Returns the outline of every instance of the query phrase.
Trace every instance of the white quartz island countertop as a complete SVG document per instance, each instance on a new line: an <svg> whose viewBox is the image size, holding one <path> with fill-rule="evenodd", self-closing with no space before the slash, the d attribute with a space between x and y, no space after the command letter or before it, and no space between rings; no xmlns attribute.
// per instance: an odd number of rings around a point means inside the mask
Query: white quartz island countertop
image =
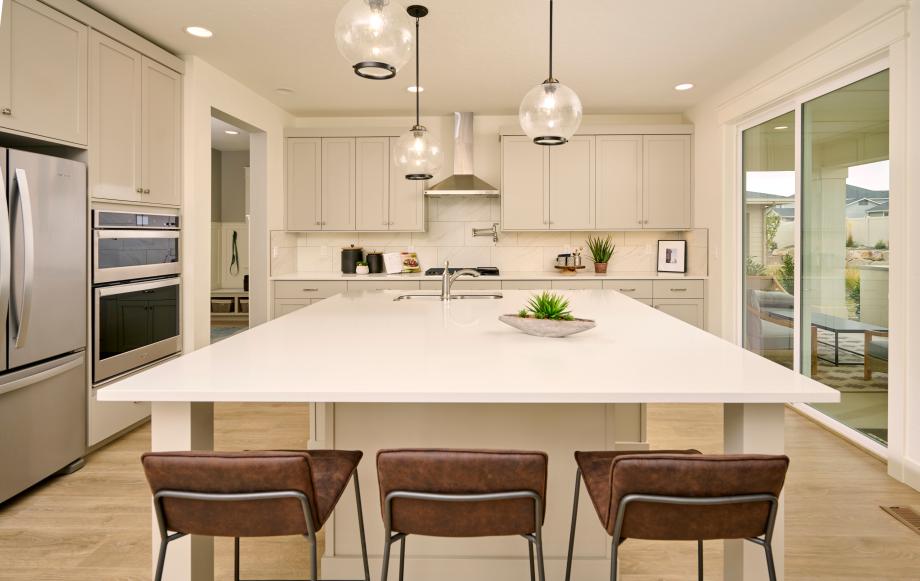
<svg viewBox="0 0 920 581"><path fill-rule="evenodd" d="M597 320L597 328L564 339L534 338L500 323L498 315L517 312L534 293L526 291L505 291L501 300L454 300L446 304L434 297L394 302L400 291L375 291L338 295L103 388L98 393L99 401L201 402L277 402L532 403L755 403L838 402L839 392L613 291L561 291L570 299L573 315Z"/></svg>
<svg viewBox="0 0 920 581"><path fill-rule="evenodd" d="M616 271L602 274L594 273L589 264L585 269L581 270L575 275L569 275L563 274L559 271L515 271L503 272L499 275L460 279L465 281L472 280L486 281L493 280L595 280L599 281L636 280L708 280L708 275L658 273L645 271L629 272ZM318 280L349 281L353 280L364 281L377 281L381 280L390 281L402 280L407 281L423 281L427 280L440 281L441 275L426 275L422 273L390 274L385 273L361 275L338 272L311 272L307 271L273 275L271 280Z"/></svg>

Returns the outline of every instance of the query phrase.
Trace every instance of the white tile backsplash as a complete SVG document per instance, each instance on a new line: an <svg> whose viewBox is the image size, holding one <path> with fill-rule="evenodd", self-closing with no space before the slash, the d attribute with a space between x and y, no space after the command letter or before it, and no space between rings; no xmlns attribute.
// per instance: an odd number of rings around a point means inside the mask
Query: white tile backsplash
<svg viewBox="0 0 920 581"><path fill-rule="evenodd" d="M389 252L410 250L416 252L423 268L441 265L446 258L457 266L496 266L504 272L554 271L553 265L557 254L571 251L574 246L584 247L588 235L610 236L617 246L608 271L628 273L641 272L654 273L656 269L658 240L685 239L688 243L688 273L696 275L708 274L708 230L700 229L680 232L670 231L568 232L500 232L497 245L490 237L472 237L472 228L488 228L500 218L500 200L481 198L428 198L428 231L421 233L399 233L395 232L367 233L293 232L273 231L271 237L273 256L271 267L273 276L298 271L311 272L339 272L341 264L341 248L353 243L366 251L375 250ZM586 248L584 262L588 271L593 267Z"/></svg>

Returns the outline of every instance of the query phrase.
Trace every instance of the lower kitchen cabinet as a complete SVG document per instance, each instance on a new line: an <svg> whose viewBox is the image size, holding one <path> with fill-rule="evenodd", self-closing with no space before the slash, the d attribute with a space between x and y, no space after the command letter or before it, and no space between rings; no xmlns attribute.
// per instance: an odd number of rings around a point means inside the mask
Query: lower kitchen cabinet
<svg viewBox="0 0 920 581"><path fill-rule="evenodd" d="M560 280L552 280L552 288L555 289L580 290L598 290L603 288L603 282L600 280Z"/></svg>
<svg viewBox="0 0 920 581"><path fill-rule="evenodd" d="M506 280L501 282L501 288L505 290L543 290L552 288L551 282L548 280Z"/></svg>
<svg viewBox="0 0 920 581"><path fill-rule="evenodd" d="M389 290L419 290L419 282L415 281L383 280L379 281L367 280L362 280L358 281L348 281L347 286L349 292Z"/></svg>
<svg viewBox="0 0 920 581"><path fill-rule="evenodd" d="M696 327L704 328L704 299L654 299L653 306L657 309Z"/></svg>
<svg viewBox="0 0 920 581"><path fill-rule="evenodd" d="M276 318L290 313L315 303L323 299L274 299L273 318Z"/></svg>
<svg viewBox="0 0 920 581"><path fill-rule="evenodd" d="M498 290L502 288L502 284L500 280L464 279L462 278L455 281L451 287L452 292L467 290ZM432 291L441 291L441 281L429 280L421 282L420 286L421 290Z"/></svg>

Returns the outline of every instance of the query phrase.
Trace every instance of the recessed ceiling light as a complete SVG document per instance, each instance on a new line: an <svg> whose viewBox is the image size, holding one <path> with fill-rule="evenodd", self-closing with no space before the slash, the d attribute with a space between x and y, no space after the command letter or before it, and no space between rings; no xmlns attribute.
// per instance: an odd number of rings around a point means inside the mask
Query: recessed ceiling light
<svg viewBox="0 0 920 581"><path fill-rule="evenodd" d="M275 89L275 91L279 94L285 95L289 95L294 93L294 90L290 88L284 87L280 87Z"/></svg>
<svg viewBox="0 0 920 581"><path fill-rule="evenodd" d="M691 89L695 87L693 83L682 83L675 86L674 89L678 91L686 91Z"/></svg>
<svg viewBox="0 0 920 581"><path fill-rule="evenodd" d="M784 125L779 125L781 126L776 126L775 125L774 130L784 130L788 129L788 126Z"/></svg>
<svg viewBox="0 0 920 581"><path fill-rule="evenodd" d="M229 135L239 135L239 131L233 130L225 130L225 133Z"/></svg>
<svg viewBox="0 0 920 581"><path fill-rule="evenodd" d="M197 26L190 26L185 29L188 34L201 38L209 38L213 36L213 32L203 27Z"/></svg>
<svg viewBox="0 0 920 581"><path fill-rule="evenodd" d="M417 93L424 92L424 87L418 87L414 85L407 87L407 91L411 93Z"/></svg>

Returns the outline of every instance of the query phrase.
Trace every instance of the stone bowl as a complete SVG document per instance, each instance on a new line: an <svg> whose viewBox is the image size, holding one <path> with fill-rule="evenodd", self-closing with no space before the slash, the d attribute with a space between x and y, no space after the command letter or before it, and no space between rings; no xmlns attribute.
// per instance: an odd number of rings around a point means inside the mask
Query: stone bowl
<svg viewBox="0 0 920 581"><path fill-rule="evenodd" d="M543 337L562 338L595 328L596 324L594 320L576 318L568 321L562 320L556 320L538 319L530 317L523 318L517 315L508 314L499 316L499 320L504 323L529 335Z"/></svg>

